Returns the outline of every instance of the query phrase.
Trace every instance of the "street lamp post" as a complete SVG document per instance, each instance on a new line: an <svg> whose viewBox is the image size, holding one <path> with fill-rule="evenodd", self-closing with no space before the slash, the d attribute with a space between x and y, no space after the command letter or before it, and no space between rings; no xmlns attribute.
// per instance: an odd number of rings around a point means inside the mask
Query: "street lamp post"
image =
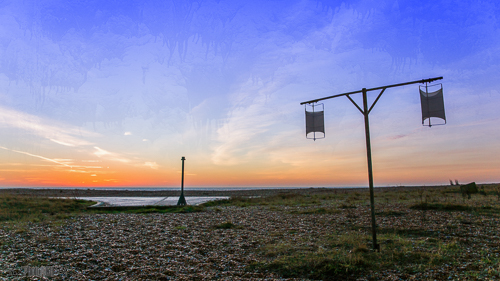
<svg viewBox="0 0 500 281"><path fill-rule="evenodd" d="M184 195L184 164L185 158L184 156L181 158L182 162L182 168L181 185L181 194L179 199L177 203L178 206L185 206L187 204Z"/></svg>

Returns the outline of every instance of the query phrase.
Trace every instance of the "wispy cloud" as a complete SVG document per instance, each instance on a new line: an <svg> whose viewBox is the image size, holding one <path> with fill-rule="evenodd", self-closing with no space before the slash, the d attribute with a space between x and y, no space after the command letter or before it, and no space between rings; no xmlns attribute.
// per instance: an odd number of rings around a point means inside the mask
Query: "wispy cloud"
<svg viewBox="0 0 500 281"><path fill-rule="evenodd" d="M244 108L237 108L230 114L232 115L226 124L218 130L218 139L220 143L214 150L212 156L212 160L215 164L222 165L231 165L249 161L249 154L259 143L255 138L266 132L273 123L272 119L269 114L265 114L261 104L257 103Z"/></svg>
<svg viewBox="0 0 500 281"><path fill-rule="evenodd" d="M145 161L144 166L149 167L152 169L156 170L160 167L159 166L156 162L146 162Z"/></svg>
<svg viewBox="0 0 500 281"><path fill-rule="evenodd" d="M58 144L59 144L66 146L73 147L76 146L72 143L67 143L59 140L53 139L48 139Z"/></svg>
<svg viewBox="0 0 500 281"><path fill-rule="evenodd" d="M71 168L73 167L69 165L64 162L60 161L58 161L55 159L48 158L43 156L37 155L30 153L22 151L15 150L9 149L5 147L0 146L0 148L6 150L22 154L37 158L51 162L64 166Z"/></svg>
<svg viewBox="0 0 500 281"><path fill-rule="evenodd" d="M32 164L29 166L49 167L58 169L62 167L65 169L62 169L69 172L84 173L94 173L94 171L88 171L86 170L101 169L103 167L99 166L75 165L73 159L65 159L51 158L23 151L15 150L0 146L0 148L6 150L25 155L40 159L57 164L58 165L42 165ZM25 171L24 169L22 170L4 169L3 172L14 172ZM17 166L23 164L15 163L13 165ZM1 164L4 165L9 165L7 164Z"/></svg>
<svg viewBox="0 0 500 281"><path fill-rule="evenodd" d="M77 148L82 152L107 160L112 161L130 164L136 166L148 167L152 169L158 169L159 165L155 162L136 159L132 160L116 152L111 152L96 146L94 142L87 139L98 139L100 134L92 132L48 119L35 116L7 108L0 107L0 126L18 128L29 132L63 146ZM72 159L55 159L23 151L10 149L6 147L0 147L3 149L30 156L54 163L65 167L69 167L73 172L89 173L88 169L101 169L102 167L98 165L76 165ZM84 162L100 162L103 160L84 160ZM125 137L133 134L128 131L124 133Z"/></svg>
<svg viewBox="0 0 500 281"><path fill-rule="evenodd" d="M35 116L4 107L0 107L0 125L22 129L61 145L71 147L86 146L94 144L84 138L94 138L99 137L99 134L87 131L52 120ZM47 125L49 124L59 124L57 125Z"/></svg>
<svg viewBox="0 0 500 281"><path fill-rule="evenodd" d="M252 153L258 151L264 144L265 133L269 131L273 125L279 122L279 116L280 112L276 111L273 105L271 95L280 85L283 81L275 81L265 85L259 84L254 84L253 81L248 81L241 86L241 92L234 97L233 108L229 111L227 121L222 127L217 130L219 146L214 147L212 158L212 163L219 165L232 165L251 161Z"/></svg>
<svg viewBox="0 0 500 281"><path fill-rule="evenodd" d="M100 158L104 158L109 160L114 161L125 163L129 163L132 162L131 160L124 157L117 153L111 152L108 151L95 146L95 147L93 148L97 150L93 154Z"/></svg>

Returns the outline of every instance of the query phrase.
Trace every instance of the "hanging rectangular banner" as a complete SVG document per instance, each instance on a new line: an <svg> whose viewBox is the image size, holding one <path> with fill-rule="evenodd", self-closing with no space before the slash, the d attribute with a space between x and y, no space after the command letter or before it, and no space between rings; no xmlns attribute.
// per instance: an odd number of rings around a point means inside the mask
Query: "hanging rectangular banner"
<svg viewBox="0 0 500 281"><path fill-rule="evenodd" d="M430 125L430 117L440 118L444 120L446 125L446 121L444 105L443 91L442 86L439 90L432 92L428 92L428 87L424 86L420 86L420 95L422 115L422 124L424 124L425 120L429 118L429 127ZM426 90L422 90L423 87Z"/></svg>
<svg viewBox="0 0 500 281"><path fill-rule="evenodd" d="M319 138L325 138L324 117L324 104L316 104L314 105L306 105L305 115L306 119L306 138L310 138L308 136L309 133L313 133L313 139L315 140ZM324 135L318 137L315 133L321 133ZM309 108L312 111L308 111L308 106Z"/></svg>
<svg viewBox="0 0 500 281"><path fill-rule="evenodd" d="M310 112L306 111L306 135L312 132L318 132L325 133L324 124L324 111L314 112Z"/></svg>

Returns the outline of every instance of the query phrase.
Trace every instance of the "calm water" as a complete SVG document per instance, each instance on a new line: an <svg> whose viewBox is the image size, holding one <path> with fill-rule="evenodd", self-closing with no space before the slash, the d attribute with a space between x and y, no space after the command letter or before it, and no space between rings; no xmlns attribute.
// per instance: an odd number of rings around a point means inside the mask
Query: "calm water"
<svg viewBox="0 0 500 281"><path fill-rule="evenodd" d="M179 196L173 197L76 197L80 199L92 201L97 201L101 203L105 203L111 206L168 206L177 205L178 200ZM227 199L230 197L224 196L218 197L185 197L186 201L188 205L198 205L210 201L222 199Z"/></svg>
<svg viewBox="0 0 500 281"><path fill-rule="evenodd" d="M104 203L111 206L134 206L157 205L176 205L179 198L179 196L175 196L171 197L77 197L80 199L100 202L100 204ZM95 187L91 188L85 187L0 187L3 188L18 188L41 189L65 189L100 190L145 191L179 191L181 187L167 187L163 188L155 187ZM278 189L293 189L316 188L330 188L334 189L343 188L364 188L362 187L193 187L189 188L184 188L185 190L208 191L223 191L246 190ZM221 196L219 197L185 197L188 205L198 205L209 201L230 198L226 196Z"/></svg>

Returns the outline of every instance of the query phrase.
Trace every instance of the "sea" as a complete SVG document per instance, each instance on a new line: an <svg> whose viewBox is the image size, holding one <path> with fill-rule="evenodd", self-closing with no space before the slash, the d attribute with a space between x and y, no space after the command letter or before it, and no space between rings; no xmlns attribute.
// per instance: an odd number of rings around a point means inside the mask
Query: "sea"
<svg viewBox="0 0 500 281"><path fill-rule="evenodd" d="M176 205L179 199L178 196L171 197L77 197L75 198L86 200L95 201L99 202L95 206L107 205L108 206L141 206ZM133 191L179 191L181 187L0 187L0 189L14 188L43 189L54 189L93 190ZM282 187L265 187L262 186L258 187L192 187L184 188L185 191L224 191L247 190L256 190L271 189L275 190L284 189L296 189L319 188L337 189L346 188L364 188L362 187ZM212 197L202 197L186 196L185 199L189 205L198 205L210 201L230 198L226 196Z"/></svg>

